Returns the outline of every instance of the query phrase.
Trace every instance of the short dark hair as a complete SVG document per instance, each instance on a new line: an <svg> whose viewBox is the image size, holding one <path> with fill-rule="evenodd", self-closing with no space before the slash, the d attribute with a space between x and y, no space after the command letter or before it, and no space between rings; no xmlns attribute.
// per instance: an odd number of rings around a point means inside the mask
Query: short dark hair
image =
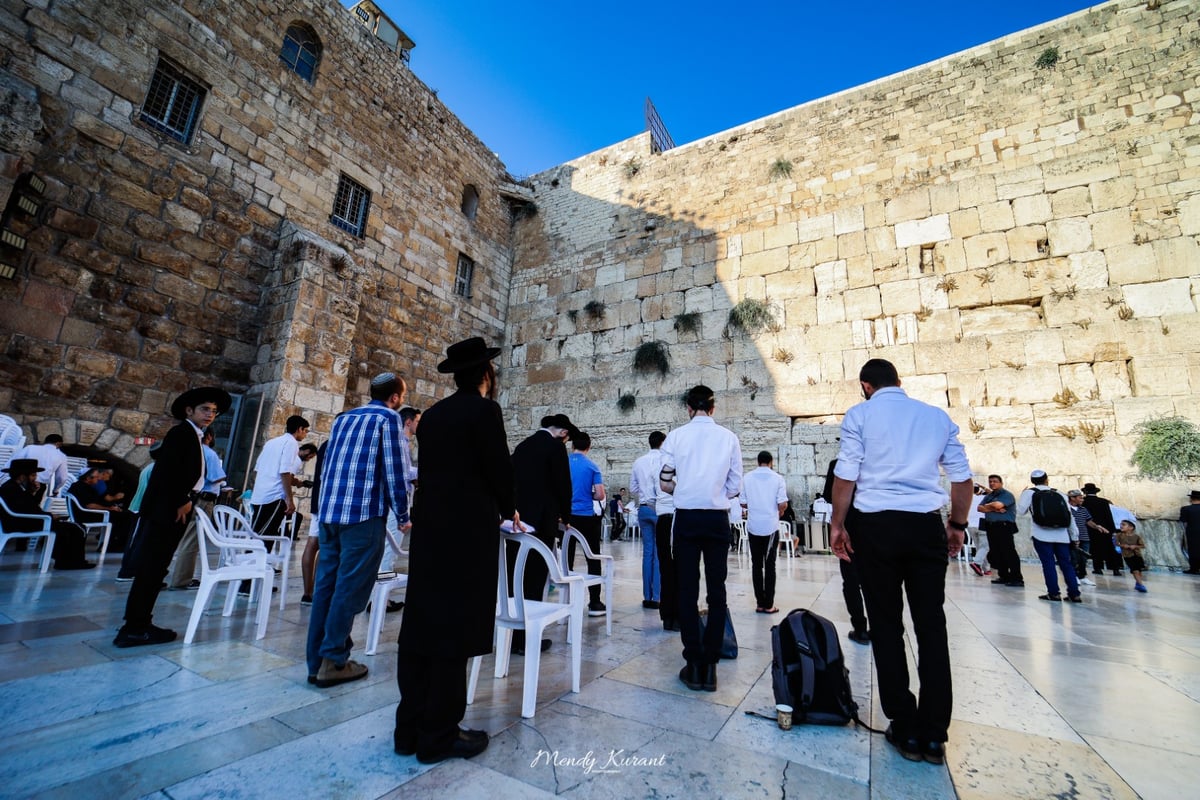
<svg viewBox="0 0 1200 800"><path fill-rule="evenodd" d="M372 400L385 401L389 399L393 394L402 394L406 386L404 380L399 376L393 375L390 380L385 380L377 384L372 382L369 395Z"/></svg>
<svg viewBox="0 0 1200 800"><path fill-rule="evenodd" d="M1048 485L1048 475L1044 474L1039 477L1035 477L1031 476L1031 482L1035 485Z"/></svg>
<svg viewBox="0 0 1200 800"><path fill-rule="evenodd" d="M715 404L715 399L713 390L705 385L696 385L688 391L685 400L687 407L695 411L702 412L711 412Z"/></svg>
<svg viewBox="0 0 1200 800"><path fill-rule="evenodd" d="M310 452L315 455L318 449L317 445L310 443L305 443L300 445L299 450L305 452Z"/></svg>
<svg viewBox="0 0 1200 800"><path fill-rule="evenodd" d="M759 451L757 458L757 463L760 465L769 465L773 463L773 455L768 451Z"/></svg>
<svg viewBox="0 0 1200 800"><path fill-rule="evenodd" d="M580 431L571 439L574 450L579 451L586 451L590 449L591 445L591 437L587 432Z"/></svg>
<svg viewBox="0 0 1200 800"><path fill-rule="evenodd" d="M895 366L887 360L875 358L867 361L860 370L859 380L877 389L899 385L899 377Z"/></svg>
<svg viewBox="0 0 1200 800"><path fill-rule="evenodd" d="M288 417L286 424L286 433L294 433L302 429L307 429L311 427L310 423L304 418L298 415L292 415Z"/></svg>
<svg viewBox="0 0 1200 800"><path fill-rule="evenodd" d="M402 425L406 424L410 421L418 417L422 414L422 410L409 406L400 410L399 413Z"/></svg>
<svg viewBox="0 0 1200 800"><path fill-rule="evenodd" d="M1002 477L996 474L991 474L987 476L989 480L994 479L998 481L1002 484L1004 482Z"/></svg>
<svg viewBox="0 0 1200 800"><path fill-rule="evenodd" d="M651 449L658 449L665 440L666 436L663 432L656 430L649 435L648 442Z"/></svg>
<svg viewBox="0 0 1200 800"><path fill-rule="evenodd" d="M46 436L43 442L45 444L56 444L63 443L64 440L62 436L57 434L51 434Z"/></svg>
<svg viewBox="0 0 1200 800"><path fill-rule="evenodd" d="M463 390L477 390L486 376L490 374L494 375L494 368L492 363L488 361L453 373L453 377L456 387Z"/></svg>
<svg viewBox="0 0 1200 800"><path fill-rule="evenodd" d="M547 415L542 417L538 428L547 428L553 426L555 419L555 415Z"/></svg>

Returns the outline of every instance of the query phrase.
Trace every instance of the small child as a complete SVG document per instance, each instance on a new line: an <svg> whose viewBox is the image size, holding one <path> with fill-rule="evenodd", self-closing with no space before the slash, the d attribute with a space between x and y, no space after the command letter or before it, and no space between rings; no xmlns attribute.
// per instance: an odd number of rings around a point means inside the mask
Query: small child
<svg viewBox="0 0 1200 800"><path fill-rule="evenodd" d="M1136 524L1128 520L1122 520L1120 524L1120 530L1114 538L1127 567L1130 571L1135 580L1135 590L1144 593L1148 591L1143 582L1142 572L1145 568L1144 560L1142 554L1145 544L1142 538L1136 531Z"/></svg>

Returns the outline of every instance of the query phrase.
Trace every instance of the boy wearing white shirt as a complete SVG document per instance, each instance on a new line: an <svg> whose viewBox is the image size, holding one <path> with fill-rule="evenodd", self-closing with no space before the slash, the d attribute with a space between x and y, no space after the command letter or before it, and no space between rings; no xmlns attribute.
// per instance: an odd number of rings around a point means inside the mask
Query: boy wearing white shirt
<svg viewBox="0 0 1200 800"><path fill-rule="evenodd" d="M758 467L744 477L741 497L748 513L746 521L752 564L752 578L757 604L756 613L777 613L779 609L773 605L776 577L775 565L778 548L779 521L788 503L786 484L782 476L772 470L773 458L769 451L761 451L757 458Z"/></svg>

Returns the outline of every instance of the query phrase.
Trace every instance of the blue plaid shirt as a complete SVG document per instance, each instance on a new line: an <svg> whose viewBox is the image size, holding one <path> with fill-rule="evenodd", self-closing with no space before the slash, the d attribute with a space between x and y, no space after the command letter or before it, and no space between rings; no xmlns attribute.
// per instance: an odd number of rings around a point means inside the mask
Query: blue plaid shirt
<svg viewBox="0 0 1200 800"><path fill-rule="evenodd" d="M369 404L343 413L335 420L327 447L320 478L319 519L321 523L349 525L384 516L391 507L401 525L408 522L408 507L405 482L408 459L404 447L399 414L378 400L372 400Z"/></svg>

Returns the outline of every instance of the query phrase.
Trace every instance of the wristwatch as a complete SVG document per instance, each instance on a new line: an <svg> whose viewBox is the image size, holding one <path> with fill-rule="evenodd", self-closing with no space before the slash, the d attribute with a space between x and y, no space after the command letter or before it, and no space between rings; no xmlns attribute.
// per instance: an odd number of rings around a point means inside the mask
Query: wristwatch
<svg viewBox="0 0 1200 800"><path fill-rule="evenodd" d="M949 520L947 524L952 528L961 531L966 531L968 527L967 523L962 523Z"/></svg>

